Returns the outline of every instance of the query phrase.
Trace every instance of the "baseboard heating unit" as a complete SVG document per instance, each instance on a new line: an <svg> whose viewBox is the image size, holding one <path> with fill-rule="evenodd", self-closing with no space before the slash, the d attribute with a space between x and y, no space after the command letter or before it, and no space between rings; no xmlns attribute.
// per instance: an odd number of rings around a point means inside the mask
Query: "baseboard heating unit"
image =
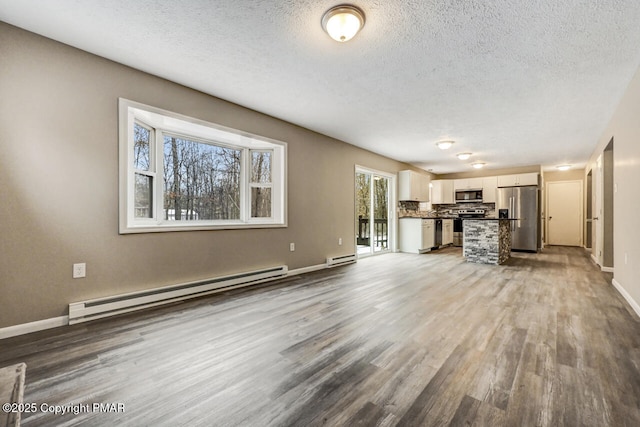
<svg viewBox="0 0 640 427"><path fill-rule="evenodd" d="M346 255L335 257L328 257L326 263L327 267L334 267L347 264L353 263L357 261L357 259L356 254L348 254L350 255Z"/></svg>
<svg viewBox="0 0 640 427"><path fill-rule="evenodd" d="M288 267L284 265L265 269L230 275L194 282L173 285L152 289L73 303L69 304L69 324L73 324L120 314L182 300L206 295L227 290L253 285L286 276L288 272Z"/></svg>

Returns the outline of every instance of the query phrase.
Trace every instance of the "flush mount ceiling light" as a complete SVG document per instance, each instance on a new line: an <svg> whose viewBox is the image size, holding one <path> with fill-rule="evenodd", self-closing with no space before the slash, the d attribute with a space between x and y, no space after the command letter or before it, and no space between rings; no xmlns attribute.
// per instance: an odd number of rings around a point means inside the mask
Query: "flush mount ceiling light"
<svg viewBox="0 0 640 427"><path fill-rule="evenodd" d="M461 153L457 154L457 158L461 160L466 160L470 158L472 154L473 153L464 152L466 153Z"/></svg>
<svg viewBox="0 0 640 427"><path fill-rule="evenodd" d="M365 24L365 16L361 9L354 6L345 4L336 6L326 11L322 18L322 27L330 37L339 42L346 42L355 36Z"/></svg>
<svg viewBox="0 0 640 427"><path fill-rule="evenodd" d="M485 165L485 163L483 162L475 162L471 164L472 167L476 169L480 169L484 167Z"/></svg>
<svg viewBox="0 0 640 427"><path fill-rule="evenodd" d="M561 171L565 171L570 169L571 167L571 165L560 165L555 167L557 168L557 169Z"/></svg>
<svg viewBox="0 0 640 427"><path fill-rule="evenodd" d="M441 149L441 150L445 150L451 148L451 147L454 143L454 141L440 141L436 143L437 147Z"/></svg>

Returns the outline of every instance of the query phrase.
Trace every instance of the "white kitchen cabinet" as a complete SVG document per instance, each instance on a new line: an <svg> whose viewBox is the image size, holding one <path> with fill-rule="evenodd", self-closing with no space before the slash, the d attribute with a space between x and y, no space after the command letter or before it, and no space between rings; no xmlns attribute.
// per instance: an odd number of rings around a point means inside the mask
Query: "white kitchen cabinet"
<svg viewBox="0 0 640 427"><path fill-rule="evenodd" d="M409 170L400 171L398 175L398 200L403 201L410 201L429 202L429 177Z"/></svg>
<svg viewBox="0 0 640 427"><path fill-rule="evenodd" d="M411 218L401 218L399 221L399 248L401 252L418 253L422 253L430 250L435 244L435 220L431 219Z"/></svg>
<svg viewBox="0 0 640 427"><path fill-rule="evenodd" d="M487 177L482 178L483 198L483 203L496 203L497 195L497 176Z"/></svg>
<svg viewBox="0 0 640 427"><path fill-rule="evenodd" d="M473 190L482 189L483 182L483 178L465 178L461 179L455 179L454 184L455 190Z"/></svg>
<svg viewBox="0 0 640 427"><path fill-rule="evenodd" d="M442 235L442 245L452 245L453 243L453 220L451 219L443 219L442 222L442 228L443 226Z"/></svg>
<svg viewBox="0 0 640 427"><path fill-rule="evenodd" d="M525 186L534 185L538 185L538 173L524 173L526 174L503 175L497 177L497 186L500 187Z"/></svg>
<svg viewBox="0 0 640 427"><path fill-rule="evenodd" d="M431 199L431 204L451 204L455 203L454 198L454 180L435 180L431 182L432 186Z"/></svg>
<svg viewBox="0 0 640 427"><path fill-rule="evenodd" d="M421 246L421 251L427 251L435 246L435 220L431 219L422 219Z"/></svg>

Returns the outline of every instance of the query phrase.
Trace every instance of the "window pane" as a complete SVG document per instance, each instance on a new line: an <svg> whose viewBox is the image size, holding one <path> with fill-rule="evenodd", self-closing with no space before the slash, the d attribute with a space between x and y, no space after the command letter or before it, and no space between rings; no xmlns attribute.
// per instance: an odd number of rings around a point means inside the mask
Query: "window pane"
<svg viewBox="0 0 640 427"><path fill-rule="evenodd" d="M251 218L260 218L271 217L271 188L259 187L253 187L251 190Z"/></svg>
<svg viewBox="0 0 640 427"><path fill-rule="evenodd" d="M251 151L252 169L251 182L256 183L271 183L271 164L272 152L268 151Z"/></svg>
<svg viewBox="0 0 640 427"><path fill-rule="evenodd" d="M388 249L388 215L389 181L387 178L379 176L374 176L373 194L374 198L374 251L376 252Z"/></svg>
<svg viewBox="0 0 640 427"><path fill-rule="evenodd" d="M370 253L370 248L372 243L370 240L370 222L371 188L371 175L366 173L357 172L355 181L356 201L357 233L357 239L358 253Z"/></svg>
<svg viewBox="0 0 640 427"><path fill-rule="evenodd" d="M196 220L229 220L240 219L240 178L241 150L223 147L169 136L164 136L164 219L173 221Z"/></svg>
<svg viewBox="0 0 640 427"><path fill-rule="evenodd" d="M135 218L152 218L152 213L151 205L152 203L152 182L153 178L149 176L137 173L135 173L135 192L134 196L135 212L134 211Z"/></svg>
<svg viewBox="0 0 640 427"><path fill-rule="evenodd" d="M147 129L136 123L134 125L134 167L135 169L148 171L150 163L150 144L151 132Z"/></svg>

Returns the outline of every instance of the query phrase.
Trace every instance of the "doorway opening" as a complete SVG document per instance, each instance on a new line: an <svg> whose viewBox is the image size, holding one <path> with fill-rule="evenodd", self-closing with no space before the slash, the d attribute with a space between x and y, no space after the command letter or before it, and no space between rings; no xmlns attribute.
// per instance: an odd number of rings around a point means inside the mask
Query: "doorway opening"
<svg viewBox="0 0 640 427"><path fill-rule="evenodd" d="M614 223L613 219L614 215L614 142L612 138L605 149L603 155L603 188L602 195L603 199L602 226L603 249L602 262L601 266L604 271L613 271L614 263Z"/></svg>
<svg viewBox="0 0 640 427"><path fill-rule="evenodd" d="M592 193L593 177L593 172L594 171L590 170L587 175L586 182L586 195L587 199L586 204L586 210L585 233L586 233L585 240L585 247L590 250L593 246L593 231L592 227L593 209L593 197Z"/></svg>
<svg viewBox="0 0 640 427"><path fill-rule="evenodd" d="M357 167L355 177L355 182L356 240L357 252L358 256L366 256L390 251L393 242L392 201L394 194L392 190L394 183L393 175Z"/></svg>
<svg viewBox="0 0 640 427"><path fill-rule="evenodd" d="M593 210L592 211L592 258L600 267L602 271L614 272L614 195L615 191L614 174L614 138L612 138L601 155L597 158L593 176L592 189L593 196L592 201Z"/></svg>

